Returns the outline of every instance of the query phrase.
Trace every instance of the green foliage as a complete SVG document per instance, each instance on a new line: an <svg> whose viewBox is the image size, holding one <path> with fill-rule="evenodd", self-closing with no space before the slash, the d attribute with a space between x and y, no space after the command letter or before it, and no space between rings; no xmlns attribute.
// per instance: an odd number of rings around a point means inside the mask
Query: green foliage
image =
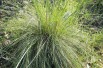
<svg viewBox="0 0 103 68"><path fill-rule="evenodd" d="M88 9L88 4L90 7L93 2L94 4L93 0L88 0L90 1L84 0L77 0L79 1L73 0L57 0L59 1L51 0L41 0L43 1L37 0L31 0L33 1L29 4L27 4L19 10L18 16L13 18L5 23L9 23L4 25L6 26L5 29L6 31L11 33L13 37L14 40L10 46L4 47L4 51L8 54L10 53L9 58L10 56L10 60L8 61L12 62L12 65L10 65L10 68L84 68L89 62L92 68L96 67L100 67L97 64L99 58L97 54L93 52L97 51L96 50L95 48L99 46L101 47L103 43L101 43L103 40L102 30L97 27L95 28L93 24L95 19L94 13L96 13L96 11L92 10L94 11L92 15L91 10L93 8ZM98 17L98 21L102 16L95 16ZM99 1L95 2L97 3L101 2Z"/></svg>
<svg viewBox="0 0 103 68"><path fill-rule="evenodd" d="M64 0L54 1L52 4L50 0L46 1L42 1L32 0L35 2L32 2L32 7L31 5L27 5L26 10L21 13L21 17L19 14L20 17L14 18L7 23L9 23L6 28L6 31L9 31L15 34L17 34L21 35L20 37L15 40L14 41L11 45L5 48L4 49L8 51L13 56L10 56L14 58L10 59L13 61L13 65L11 65L11 68L51 68L83 68L82 58L81 60L79 57L83 56L85 57L84 61L87 61L90 56L90 51L88 43L89 39L89 34L81 30L78 23L78 18L75 16L78 15L74 12L77 10L78 6L78 2L69 0L62 1Z"/></svg>

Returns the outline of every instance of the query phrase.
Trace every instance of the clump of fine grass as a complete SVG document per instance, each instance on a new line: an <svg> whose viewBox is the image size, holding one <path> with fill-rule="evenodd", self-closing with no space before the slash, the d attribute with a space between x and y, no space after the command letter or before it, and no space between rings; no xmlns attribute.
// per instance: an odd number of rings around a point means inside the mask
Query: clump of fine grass
<svg viewBox="0 0 103 68"><path fill-rule="evenodd" d="M74 1L71 1L71 3L75 4L74 6L72 5L73 10L69 11L70 6L68 9L69 0L62 1L64 0L54 1L52 2L48 0L49 1L40 1L34 0L34 2L32 2L32 6L28 5L29 8L25 11L27 11L25 15L22 15L22 18L16 19L14 18L13 20L9 21L10 24L8 24L6 29L7 31L12 30L10 31L16 33L16 30L20 31L21 34L23 30L23 34L12 43L9 47L5 48L8 52L9 51L12 55L13 66L10 67L13 68L11 67L19 68L83 68L83 64L79 56L85 56L85 58L88 58L89 56L89 48L87 44L89 39L85 37L88 37L88 34L79 29L78 21L75 15L75 13L78 3ZM13 22L15 25L11 25ZM29 14L28 13L27 15L28 11L30 11ZM14 29L10 28L12 26ZM26 17L26 16L30 16L31 17ZM29 18L33 18L32 20ZM16 25L17 23L19 25Z"/></svg>

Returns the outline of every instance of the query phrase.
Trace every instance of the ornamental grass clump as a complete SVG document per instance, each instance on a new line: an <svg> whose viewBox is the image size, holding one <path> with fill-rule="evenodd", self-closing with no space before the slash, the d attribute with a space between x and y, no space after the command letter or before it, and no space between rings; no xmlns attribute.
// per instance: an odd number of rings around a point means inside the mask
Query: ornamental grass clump
<svg viewBox="0 0 103 68"><path fill-rule="evenodd" d="M85 58L88 58L89 54L89 46L87 45L88 43L88 34L82 31L79 26L78 21L75 15L76 15L75 13L78 3L74 1L64 0L52 1L53 0L41 1L33 0L32 5L33 6L28 5L28 9L24 12L29 14L26 15L26 14L23 15L24 17L22 17L16 21L16 19L14 19L11 21L9 21L9 23L6 28L8 30L11 26L11 24L10 23L14 21L15 25L18 23L23 22L21 26L19 25L20 27L16 26L19 28L14 27L13 31L12 28L10 31L15 33L15 29L18 30L23 33L20 37L15 40L11 45L6 48L5 49L9 52L10 52L12 56L11 60L13 63L13 65L11 65L11 68L83 68L83 64L81 59L78 57L83 56L85 56ZM35 18L36 21L29 19L26 18ZM71 2L70 6L68 5L70 2L71 1ZM71 10L69 12L69 9L73 9ZM25 17L28 16L28 15L31 17ZM73 6L71 7L70 7L71 5ZM29 13L27 12L30 11ZM26 21L29 20L31 21ZM13 29L13 24L12 27ZM74 4L74 7L73 5Z"/></svg>

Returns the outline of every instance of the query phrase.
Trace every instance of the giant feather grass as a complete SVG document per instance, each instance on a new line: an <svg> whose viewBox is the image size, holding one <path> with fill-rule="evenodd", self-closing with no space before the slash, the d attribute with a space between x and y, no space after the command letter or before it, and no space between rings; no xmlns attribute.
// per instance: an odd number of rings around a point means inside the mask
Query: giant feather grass
<svg viewBox="0 0 103 68"><path fill-rule="evenodd" d="M54 1L52 2L48 0L49 1L41 1L33 0L32 5L33 6L28 5L28 10L30 9L34 9L30 12L31 14L29 15L34 17L32 18L36 18L36 21L30 21L34 24L30 25L32 23L27 24L25 24L29 22L24 22L26 21L30 19L25 19L29 17L26 17L22 18L19 20L23 19L24 23L22 25L22 28L27 28L25 29L19 29L17 25L16 31L18 29L26 33L24 35L24 33L12 43L9 47L5 48L7 50L12 54L13 60L12 58L13 64L14 65L10 67L13 68L83 68L83 64L80 58L78 57L83 56L84 56L88 58L89 54L89 48L87 44L88 42L88 34L82 31L78 26L78 21L75 15L76 7L78 3L74 1L72 1L70 2L75 4L72 8L74 9L69 11L69 10L68 6L69 2L68 0L63 1L63 0ZM15 24L20 22L20 21L15 19L9 22L10 23L15 23ZM7 26L7 30L10 25L9 23ZM15 29L14 29L10 31L14 31ZM11 26L13 27L13 25ZM13 22L14 21L16 22ZM24 24L24 27L23 25ZM15 28L15 25L14 27Z"/></svg>

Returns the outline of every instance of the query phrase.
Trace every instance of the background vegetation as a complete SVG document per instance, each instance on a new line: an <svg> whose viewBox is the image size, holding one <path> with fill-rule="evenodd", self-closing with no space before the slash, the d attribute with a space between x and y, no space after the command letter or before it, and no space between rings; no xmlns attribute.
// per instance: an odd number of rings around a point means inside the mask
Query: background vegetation
<svg viewBox="0 0 103 68"><path fill-rule="evenodd" d="M0 67L3 68L91 68L102 68L103 66L103 45L103 17L103 8L102 10L103 5L103 1L101 0L88 0L90 1L84 0L56 0L58 1L52 0L7 0L9 1L4 0L0 0Z"/></svg>

